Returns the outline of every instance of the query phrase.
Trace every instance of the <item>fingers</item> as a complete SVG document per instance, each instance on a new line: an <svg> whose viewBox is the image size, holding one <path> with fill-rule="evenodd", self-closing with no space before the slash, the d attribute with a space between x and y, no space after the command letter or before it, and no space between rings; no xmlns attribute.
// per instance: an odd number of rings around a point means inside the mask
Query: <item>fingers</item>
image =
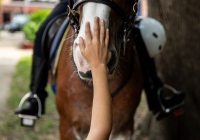
<svg viewBox="0 0 200 140"><path fill-rule="evenodd" d="M105 21L103 20L101 20L100 25L101 23L100 32L100 41L103 45L105 38Z"/></svg>
<svg viewBox="0 0 200 140"><path fill-rule="evenodd" d="M92 38L90 28L90 23L88 22L86 22L85 27L85 31L86 43L91 42Z"/></svg>
<svg viewBox="0 0 200 140"><path fill-rule="evenodd" d="M97 41L99 40L99 17L95 17L94 20L93 33L93 39Z"/></svg>
<svg viewBox="0 0 200 140"><path fill-rule="evenodd" d="M84 52L85 46L84 42L82 37L79 37L79 46L82 54Z"/></svg>
<svg viewBox="0 0 200 140"><path fill-rule="evenodd" d="M106 31L105 26L105 21L102 19L99 23L100 18L99 20L99 17L95 17L94 19L93 34L93 38L92 36L90 28L90 23L88 22L86 22L85 26L85 30L86 44L93 42L93 41L97 43L98 41L100 44L104 44L107 48L108 45L109 39L109 32L108 28Z"/></svg>
<svg viewBox="0 0 200 140"><path fill-rule="evenodd" d="M106 33L105 42L105 46L108 47L109 39L109 29L106 29Z"/></svg>

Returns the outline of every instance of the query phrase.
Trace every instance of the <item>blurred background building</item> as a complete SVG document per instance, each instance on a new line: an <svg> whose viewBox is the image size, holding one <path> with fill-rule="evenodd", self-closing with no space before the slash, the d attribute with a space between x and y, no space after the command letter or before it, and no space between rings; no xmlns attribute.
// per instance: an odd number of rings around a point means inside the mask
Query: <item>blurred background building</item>
<svg viewBox="0 0 200 140"><path fill-rule="evenodd" d="M31 12L37 9L42 8L48 8L52 9L58 1L59 0L0 0L0 24L2 24L11 21L11 19L15 16L19 14L26 14Z"/></svg>

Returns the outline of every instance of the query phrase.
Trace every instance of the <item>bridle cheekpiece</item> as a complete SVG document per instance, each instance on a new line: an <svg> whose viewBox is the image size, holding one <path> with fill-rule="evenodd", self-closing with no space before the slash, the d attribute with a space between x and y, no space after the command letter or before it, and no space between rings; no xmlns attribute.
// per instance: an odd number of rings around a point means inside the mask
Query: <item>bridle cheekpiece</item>
<svg viewBox="0 0 200 140"><path fill-rule="evenodd" d="M122 18L124 23L123 28L123 33L124 31L123 38L123 52L125 56L125 54L127 41L128 41L127 37L131 29L131 26L135 19L137 11L137 4L138 4L137 0L133 6L133 9L130 14L130 15L127 16L126 12L114 1L112 0L77 0L74 4L74 1L73 0L69 0L68 11L68 16L70 20L70 23L74 30L76 35L77 36L79 32L80 27L78 19L79 17L78 13L76 11L78 7L82 4L86 3L87 2L92 2L104 4L108 6L112 9Z"/></svg>

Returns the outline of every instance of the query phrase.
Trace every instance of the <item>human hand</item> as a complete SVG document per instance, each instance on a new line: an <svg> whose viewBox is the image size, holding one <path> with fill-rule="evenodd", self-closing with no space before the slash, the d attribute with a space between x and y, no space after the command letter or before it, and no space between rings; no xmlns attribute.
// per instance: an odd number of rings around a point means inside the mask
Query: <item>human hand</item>
<svg viewBox="0 0 200 140"><path fill-rule="evenodd" d="M106 31L105 26L105 21L103 20L102 19L99 24L99 20L101 20L97 17L95 17L94 22L93 32L93 36L91 35L90 28L90 24L88 21L85 25L85 35L86 39L84 44L83 38L80 37L79 40L79 45L81 52L83 56L86 60L90 66L91 70L100 66L103 65L107 67L108 51L109 34L109 30L107 29Z"/></svg>

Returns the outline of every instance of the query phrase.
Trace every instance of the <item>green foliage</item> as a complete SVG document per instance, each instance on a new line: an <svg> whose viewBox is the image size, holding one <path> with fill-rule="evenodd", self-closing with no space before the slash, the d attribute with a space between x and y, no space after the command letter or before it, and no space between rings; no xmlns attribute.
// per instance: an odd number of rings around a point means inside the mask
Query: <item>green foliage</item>
<svg viewBox="0 0 200 140"><path fill-rule="evenodd" d="M16 70L13 75L10 90L5 107L1 110L0 117L0 140L56 140L59 138L58 133L58 116L55 105L55 97L52 92L49 85L47 88L48 94L49 95L46 102L46 114L41 116L37 121L36 119L36 123L34 128L21 127L20 124L20 120L17 115L14 114L14 110L17 108L19 103L21 99L29 90L31 61L32 61L31 57L22 57L16 66Z"/></svg>
<svg viewBox="0 0 200 140"><path fill-rule="evenodd" d="M41 9L37 10L33 12L29 15L29 21L22 27L22 31L23 31L27 40L33 41L35 39L35 35L42 22L44 21L51 11L50 9Z"/></svg>

